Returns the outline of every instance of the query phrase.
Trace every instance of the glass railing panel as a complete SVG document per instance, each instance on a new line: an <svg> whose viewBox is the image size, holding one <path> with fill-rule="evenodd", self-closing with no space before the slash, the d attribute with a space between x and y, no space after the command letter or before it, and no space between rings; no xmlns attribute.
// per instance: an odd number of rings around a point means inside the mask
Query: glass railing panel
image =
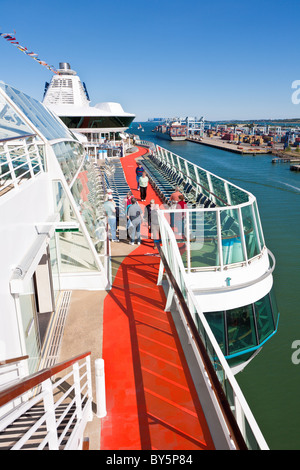
<svg viewBox="0 0 300 470"><path fill-rule="evenodd" d="M257 238L255 227L252 210L252 207L248 205L241 208L242 218L243 220L244 232L247 254L248 260L254 257L260 253L259 242Z"/></svg>
<svg viewBox="0 0 300 470"><path fill-rule="evenodd" d="M211 185L211 190L214 195L217 196L219 201L223 204L228 204L227 195L226 196L225 186L225 182L222 180L218 178L213 175L210 175Z"/></svg>
<svg viewBox="0 0 300 470"><path fill-rule="evenodd" d="M190 242L190 265L191 269L195 268L219 266L218 243L216 212L214 211L204 211L196 212L191 211L189 214L189 232L187 235Z"/></svg>
<svg viewBox="0 0 300 470"><path fill-rule="evenodd" d="M167 222L171 227L173 231L184 267L187 268L188 266L188 256L187 252L188 250L186 236L185 232L186 230L186 213L178 210L179 211L175 211L165 212L164 216ZM173 253L170 254L173 256Z"/></svg>
<svg viewBox="0 0 300 470"><path fill-rule="evenodd" d="M237 263L245 261L241 237L241 232L239 222L238 213L238 209L232 209L228 210L221 210L220 213L221 228L222 246L223 264L226 265Z"/></svg>
<svg viewBox="0 0 300 470"><path fill-rule="evenodd" d="M178 160L176 155L172 154L172 159L173 167L176 167L174 168L179 169L179 167Z"/></svg>
<svg viewBox="0 0 300 470"><path fill-rule="evenodd" d="M195 170L195 166L192 163L188 162L187 163L189 173L189 177L195 182L197 182L197 178Z"/></svg>
<svg viewBox="0 0 300 470"><path fill-rule="evenodd" d="M208 192L209 194L209 185L206 171L205 171L198 167L196 167L195 170L196 171L198 175L198 179L199 183L202 187L202 193L205 188Z"/></svg>
<svg viewBox="0 0 300 470"><path fill-rule="evenodd" d="M228 187L230 195L231 203L233 205L238 205L249 201L249 197L247 193L236 187L228 183Z"/></svg>
<svg viewBox="0 0 300 470"><path fill-rule="evenodd" d="M255 217L256 218L257 228L259 236L260 242L261 247L264 247L265 245L263 233L260 220L257 204L257 203L258 202L254 201L253 205Z"/></svg>

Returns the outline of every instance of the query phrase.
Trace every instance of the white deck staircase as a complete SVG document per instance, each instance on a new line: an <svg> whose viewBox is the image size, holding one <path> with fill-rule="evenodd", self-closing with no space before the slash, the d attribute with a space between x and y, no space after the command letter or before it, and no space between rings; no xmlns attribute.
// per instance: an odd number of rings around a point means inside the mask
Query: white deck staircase
<svg viewBox="0 0 300 470"><path fill-rule="evenodd" d="M92 420L92 396L90 351L70 360L23 378L14 379L0 391L0 450L79 450L87 448L84 432L87 422ZM21 357L16 360L8 361L0 365L0 374L7 372L13 377L13 365L20 362Z"/></svg>

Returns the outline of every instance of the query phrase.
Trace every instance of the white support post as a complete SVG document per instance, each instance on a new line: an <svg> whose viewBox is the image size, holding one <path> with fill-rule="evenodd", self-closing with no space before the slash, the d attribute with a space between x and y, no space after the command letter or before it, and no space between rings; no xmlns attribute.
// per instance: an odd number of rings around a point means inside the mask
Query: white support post
<svg viewBox="0 0 300 470"><path fill-rule="evenodd" d="M171 308L172 303L174 295L174 290L170 282L169 283L169 289L167 299L166 305L164 311L169 312Z"/></svg>
<svg viewBox="0 0 300 470"><path fill-rule="evenodd" d="M220 210L217 210L216 212L217 230L218 244L219 262L221 271L223 271L224 266L223 255L222 235L221 219L220 217L221 213Z"/></svg>
<svg viewBox="0 0 300 470"><path fill-rule="evenodd" d="M235 415L236 421L241 432L245 440L246 431L245 433L245 418L243 410L238 399L236 395L234 395Z"/></svg>
<svg viewBox="0 0 300 470"><path fill-rule="evenodd" d="M26 158L31 178L34 178L34 174L32 165L31 158L29 153L27 144L25 139L23 139L22 142L24 149L24 154Z"/></svg>
<svg viewBox="0 0 300 470"><path fill-rule="evenodd" d="M157 285L161 285L162 284L162 280L164 271L164 266L162 260L160 262L159 271L157 283Z"/></svg>
<svg viewBox="0 0 300 470"><path fill-rule="evenodd" d="M192 272L191 271L191 257L190 236L190 221L189 212L187 209L184 214L183 212L183 217L185 217L185 234L182 234L186 236L187 252L187 263L188 273Z"/></svg>
<svg viewBox="0 0 300 470"><path fill-rule="evenodd" d="M9 169L11 177L12 182L15 188L18 188L18 183L15 176L14 168L12 163L10 154L9 149L7 143L5 143L4 146L7 162Z"/></svg>
<svg viewBox="0 0 300 470"><path fill-rule="evenodd" d="M82 419L82 414L81 393L80 377L79 368L79 364L77 361L73 366L74 387L75 394L76 412L78 421Z"/></svg>
<svg viewBox="0 0 300 470"><path fill-rule="evenodd" d="M105 385L105 381L104 360L100 358L95 360L95 371L96 387L96 391L97 417L101 418L105 417L107 413L106 408L106 400Z"/></svg>
<svg viewBox="0 0 300 470"><path fill-rule="evenodd" d="M56 421L55 414L55 408L53 395L53 391L51 379L46 379L42 384L42 391L46 393L43 400L46 419L45 420L48 436L49 450L59 450L59 445L58 441Z"/></svg>
<svg viewBox="0 0 300 470"><path fill-rule="evenodd" d="M87 383L88 395L90 403L89 408L89 421L92 421L93 417L92 406L92 387L91 368L91 361L90 356L89 354L86 358L86 362L87 378Z"/></svg>

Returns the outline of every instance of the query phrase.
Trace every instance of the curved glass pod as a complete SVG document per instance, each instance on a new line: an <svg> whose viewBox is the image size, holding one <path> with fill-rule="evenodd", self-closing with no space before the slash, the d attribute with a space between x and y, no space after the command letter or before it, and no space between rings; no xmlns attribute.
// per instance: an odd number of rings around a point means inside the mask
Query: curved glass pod
<svg viewBox="0 0 300 470"><path fill-rule="evenodd" d="M172 226L180 251L184 265L189 272L210 269L223 269L232 266L244 265L261 255L265 247L264 239L255 198L252 196L251 201L238 206L202 209L176 209L165 211L165 216L173 221Z"/></svg>
<svg viewBox="0 0 300 470"><path fill-rule="evenodd" d="M272 289L268 294L259 300L251 304L225 311L213 312L207 312L205 315L210 327L216 338L225 357L228 361L230 366L235 366L248 360L277 330L278 318L279 316L275 298Z"/></svg>

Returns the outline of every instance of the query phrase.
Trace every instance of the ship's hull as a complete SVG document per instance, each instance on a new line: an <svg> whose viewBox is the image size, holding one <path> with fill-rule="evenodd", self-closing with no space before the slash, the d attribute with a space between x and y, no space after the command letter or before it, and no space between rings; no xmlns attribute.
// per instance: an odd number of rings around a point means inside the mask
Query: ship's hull
<svg viewBox="0 0 300 470"><path fill-rule="evenodd" d="M188 136L172 136L168 133L164 133L156 131L155 134L158 137L166 140L173 141L185 141L187 137Z"/></svg>

